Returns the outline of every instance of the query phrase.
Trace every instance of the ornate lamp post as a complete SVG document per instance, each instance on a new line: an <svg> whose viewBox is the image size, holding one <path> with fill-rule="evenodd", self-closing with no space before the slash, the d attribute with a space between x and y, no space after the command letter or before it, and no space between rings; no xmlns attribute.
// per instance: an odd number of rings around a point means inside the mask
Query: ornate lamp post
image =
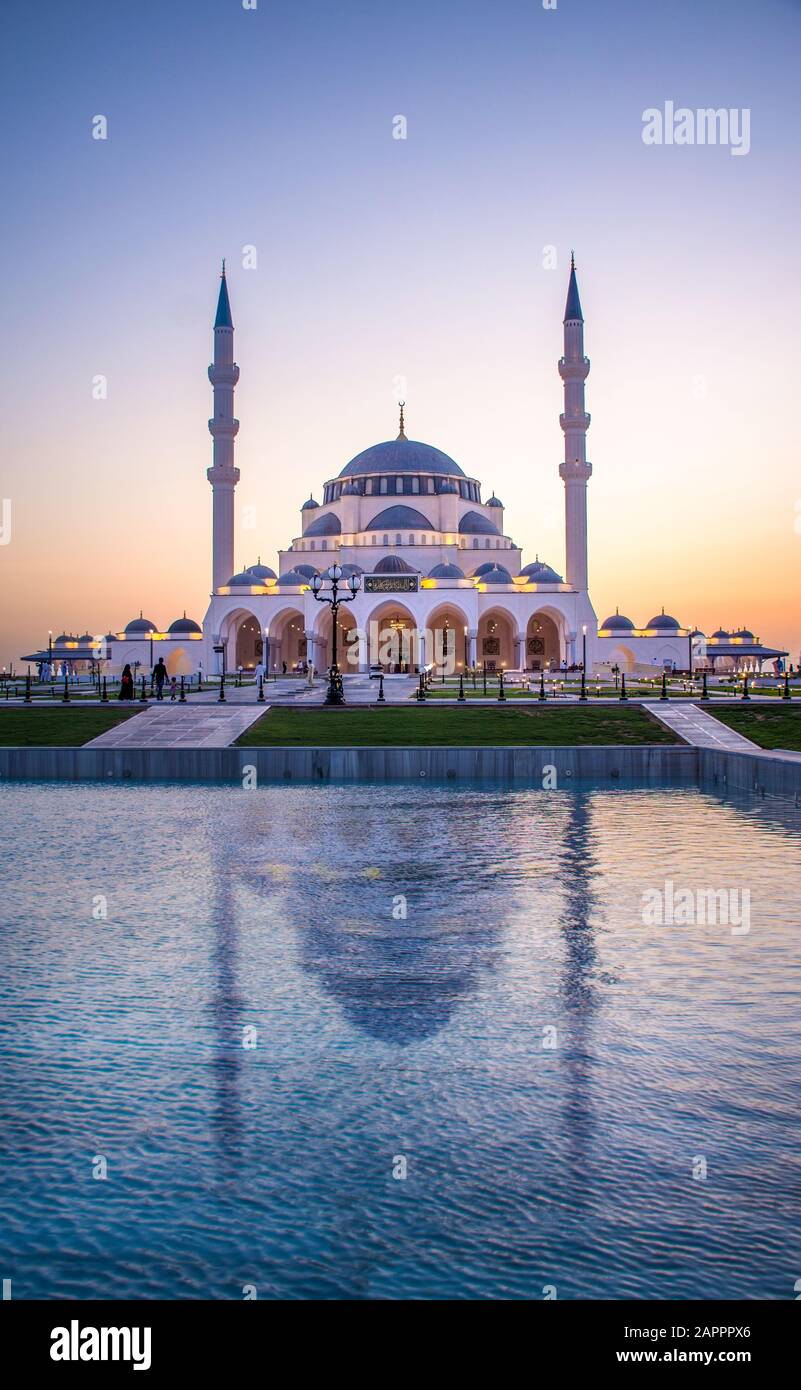
<svg viewBox="0 0 801 1390"><path fill-rule="evenodd" d="M339 607L344 603L353 602L360 587L360 577L354 573L347 581L348 594L340 595L340 582L342 578L342 568L335 562L326 572L325 577L331 582L330 597L323 590L323 576L317 575L313 578L311 587L316 600L325 603L330 607L332 616L332 660L329 669L329 684L325 704L345 704L345 699L337 662L337 623Z"/></svg>

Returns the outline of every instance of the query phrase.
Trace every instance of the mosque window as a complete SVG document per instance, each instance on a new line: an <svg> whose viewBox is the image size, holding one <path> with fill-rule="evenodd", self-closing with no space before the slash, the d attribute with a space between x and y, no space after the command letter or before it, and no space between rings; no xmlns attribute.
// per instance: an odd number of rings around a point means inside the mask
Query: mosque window
<svg viewBox="0 0 801 1390"><path fill-rule="evenodd" d="M488 537L485 541L485 549L489 549L490 547L490 540Z"/></svg>
<svg viewBox="0 0 801 1390"><path fill-rule="evenodd" d="M323 551L327 551L327 540L323 540L321 543L321 547Z"/></svg>
<svg viewBox="0 0 801 1390"><path fill-rule="evenodd" d="M395 538L395 544L399 546L402 544L402 537L400 533L396 533Z"/></svg>
<svg viewBox="0 0 801 1390"><path fill-rule="evenodd" d="M386 547L389 543L387 534L383 534L383 545Z"/></svg>
<svg viewBox="0 0 801 1390"><path fill-rule="evenodd" d="M408 543L411 547L415 545L415 539L414 535L410 534L408 538Z"/></svg>
<svg viewBox="0 0 801 1390"><path fill-rule="evenodd" d="M388 479L383 475L380 480L380 492L382 495L387 493L388 489Z"/></svg>
<svg viewBox="0 0 801 1390"><path fill-rule="evenodd" d="M417 494L420 490L420 479L414 476L411 480L411 487L412 493Z"/></svg>
<svg viewBox="0 0 801 1390"><path fill-rule="evenodd" d="M310 548L312 551L315 550L316 546L316 542L311 540L310 544Z"/></svg>
<svg viewBox="0 0 801 1390"><path fill-rule="evenodd" d="M473 538L473 547L474 549L478 549L479 543L477 538Z"/></svg>
<svg viewBox="0 0 801 1390"><path fill-rule="evenodd" d="M427 542L427 538L425 533L423 533L421 537L421 542L424 546Z"/></svg>
<svg viewBox="0 0 801 1390"><path fill-rule="evenodd" d="M495 548L498 549L500 548L500 539L497 539L495 543Z"/></svg>
<svg viewBox="0 0 801 1390"><path fill-rule="evenodd" d="M365 495L371 495L373 492L373 478L367 478L365 485Z"/></svg>
<svg viewBox="0 0 801 1390"><path fill-rule="evenodd" d="M404 481L403 477L396 477L395 482L395 489L397 495L403 492L403 485Z"/></svg>

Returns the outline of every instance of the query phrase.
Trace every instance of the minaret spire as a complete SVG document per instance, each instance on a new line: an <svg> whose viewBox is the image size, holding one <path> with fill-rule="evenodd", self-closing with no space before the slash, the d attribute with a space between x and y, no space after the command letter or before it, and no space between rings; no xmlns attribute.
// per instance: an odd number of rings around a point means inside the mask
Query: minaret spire
<svg viewBox="0 0 801 1390"><path fill-rule="evenodd" d="M586 433L590 424L590 416L585 409L585 382L590 369L589 359L584 356L584 323L579 294L573 253L571 253L571 266L563 325L564 337L564 355L557 366L564 385L564 412L560 417L565 443L565 457L559 471L565 486L566 549L566 581L576 589L587 592L588 587L586 487L593 468L586 458Z"/></svg>
<svg viewBox="0 0 801 1390"><path fill-rule="evenodd" d="M214 328L214 360L208 371L214 397L213 416L208 422L213 441L213 464L206 472L213 491L213 591L217 591L234 574L234 490L241 474L234 464L234 443L240 424L234 417L234 390L239 378L239 368L233 360L233 325L225 271L225 263L223 259L219 293Z"/></svg>
<svg viewBox="0 0 801 1390"><path fill-rule="evenodd" d="M399 401L400 412L399 429L398 439L406 439L405 430L404 413L405 401Z"/></svg>

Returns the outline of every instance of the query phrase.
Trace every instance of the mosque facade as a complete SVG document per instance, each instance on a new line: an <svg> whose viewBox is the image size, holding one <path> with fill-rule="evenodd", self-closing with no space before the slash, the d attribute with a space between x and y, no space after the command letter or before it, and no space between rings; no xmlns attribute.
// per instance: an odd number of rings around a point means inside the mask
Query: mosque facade
<svg viewBox="0 0 801 1390"><path fill-rule="evenodd" d="M213 331L214 354L208 375L213 389L212 462L206 473L212 490L212 590L203 625L184 615L164 630L141 613L120 632L74 638L65 633L48 646L48 657L76 669L95 661L114 674L127 663L146 671L162 656L171 675L208 674L261 667L270 673L307 667L325 671L334 656L331 610L315 598L314 583L336 564L357 592L338 613L337 656L342 672L415 671L432 664L454 670L485 666L489 670L538 672L587 663L588 670L660 671L706 665L714 670L755 669L788 655L762 646L750 631L718 632L708 638L662 611L640 627L618 612L598 624L589 593L587 491L593 469L585 449L590 420L585 404L585 385L591 365L584 351L584 320L572 257L558 370L562 382L564 457L558 469L564 485L565 559L564 576L538 556L527 564L495 492L485 500L481 483L441 449L409 438L402 404L397 437L364 449L324 482L319 501L312 495L301 505L295 537L278 553L276 570L258 560L237 571L235 564L235 491L241 475L234 461L238 422L233 401L240 373L234 357L234 327L224 265ZM42 650L22 659L42 662Z"/></svg>

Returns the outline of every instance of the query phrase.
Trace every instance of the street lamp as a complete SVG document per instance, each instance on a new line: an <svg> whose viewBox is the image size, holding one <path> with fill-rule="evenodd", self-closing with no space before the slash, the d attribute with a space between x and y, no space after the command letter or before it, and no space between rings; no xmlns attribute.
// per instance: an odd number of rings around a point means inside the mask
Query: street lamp
<svg viewBox="0 0 801 1390"><path fill-rule="evenodd" d="M329 684L325 704L345 704L345 699L337 663L337 623L339 607L344 603L353 602L360 587L360 578L354 572L347 581L348 594L340 596L340 584L343 574L342 568L335 562L325 573L331 584L331 598L323 591L323 576L315 575L311 585L314 597L317 601L326 603L330 607L332 616L332 660L329 669Z"/></svg>

